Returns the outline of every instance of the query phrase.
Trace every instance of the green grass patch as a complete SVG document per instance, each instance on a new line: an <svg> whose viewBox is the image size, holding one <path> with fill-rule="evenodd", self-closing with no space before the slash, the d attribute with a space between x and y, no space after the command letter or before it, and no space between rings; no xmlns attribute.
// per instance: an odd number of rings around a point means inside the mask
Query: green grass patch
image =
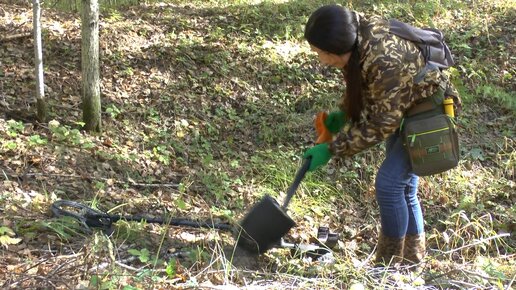
<svg viewBox="0 0 516 290"><path fill-rule="evenodd" d="M245 286L252 281L268 281L268 288L331 289L367 288L468 287L503 289L513 283L515 239L503 233L513 233L516 216L514 201L516 154L514 148L515 113L514 51L510 45L516 19L514 1L350 1L341 3L358 11L397 18L421 26L442 28L458 63L448 73L465 101L460 126L463 159L458 168L442 174L421 179L420 192L428 232L429 252L422 275L395 273L371 267L379 224L378 210L374 196L374 177L385 155L381 144L346 160L334 160L321 170L307 174L288 208L297 225L286 238L306 243L318 225L326 225L342 235L331 266L292 257L283 250L263 256L264 264L251 274L232 269L220 253L223 242L215 234L120 220L110 236L99 232L85 236L73 220L50 218L43 208L58 198L93 201L95 205L129 212L201 217L236 221L266 193L281 202L302 162L301 155L314 143L313 115L321 110L334 110L345 88L339 71L321 67L303 39L304 24L310 14L325 1L175 1L163 2L102 2L102 49L104 134L92 136L83 131L77 110L56 109L48 126L12 118L0 119L1 186L6 187L0 196L0 210L14 221L4 227L3 237L24 240L9 243L10 250L22 244L37 249L31 253L48 253L48 247L64 256L78 253L77 261L68 260L70 277L81 277L68 284L103 289L194 288L204 283ZM75 26L61 25L68 35L46 42L49 96L53 103L75 109L81 98L73 51L79 51ZM6 79L0 106L23 108L31 78L24 75ZM15 59L11 51L26 52L25 46L13 46L5 65L16 67L31 67L31 53ZM63 19L78 21L77 15L46 9L46 17L57 23ZM23 256L37 262L48 256ZM24 25L15 16L13 25Z"/></svg>

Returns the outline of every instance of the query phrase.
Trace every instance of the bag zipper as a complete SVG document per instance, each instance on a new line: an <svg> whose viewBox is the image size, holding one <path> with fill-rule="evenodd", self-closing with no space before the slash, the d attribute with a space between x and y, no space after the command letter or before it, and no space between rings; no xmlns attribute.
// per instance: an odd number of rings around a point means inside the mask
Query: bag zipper
<svg viewBox="0 0 516 290"><path fill-rule="evenodd" d="M421 136L423 135L435 133L447 130L449 130L449 127L444 127L440 129L437 129L420 133L408 135L408 136L410 140L410 145L408 146L412 147L414 144L415 140L417 136Z"/></svg>

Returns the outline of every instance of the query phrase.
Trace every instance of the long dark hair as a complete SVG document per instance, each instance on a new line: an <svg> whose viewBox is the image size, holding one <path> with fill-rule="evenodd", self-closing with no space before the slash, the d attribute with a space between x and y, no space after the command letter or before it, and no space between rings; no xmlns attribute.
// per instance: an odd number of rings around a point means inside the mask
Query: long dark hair
<svg viewBox="0 0 516 290"><path fill-rule="evenodd" d="M346 91L346 99L344 104L344 109L351 120L356 123L359 119L363 106L362 94L361 90L362 86L362 80L359 49L357 43L357 39L359 25L356 18L355 13L338 5L326 5L319 8L310 16L306 25L304 35L306 40L313 46L330 53L341 55L351 51L352 53L348 63L345 69Z"/></svg>

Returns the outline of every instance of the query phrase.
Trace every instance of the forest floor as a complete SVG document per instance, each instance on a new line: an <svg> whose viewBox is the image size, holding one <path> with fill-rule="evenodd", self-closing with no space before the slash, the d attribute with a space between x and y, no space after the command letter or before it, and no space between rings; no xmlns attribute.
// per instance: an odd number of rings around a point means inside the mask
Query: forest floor
<svg viewBox="0 0 516 290"><path fill-rule="evenodd" d="M348 1L354 9L396 18L422 26L434 25L444 30L458 65L449 72L465 103L460 120L462 160L457 168L435 176L421 178L419 191L425 216L428 253L418 272L400 268L374 268L372 263L379 226L379 214L374 195L374 176L384 156L383 143L346 160L334 160L324 168L305 177L287 213L296 223L285 239L297 243L313 243L320 225L340 235L331 262L294 255L288 249L274 249L258 257L233 255L234 238L231 232L118 220L110 229L89 231L74 219L53 216L49 208L56 200L71 200L112 214L180 217L236 224L265 193L282 200L300 165L302 152L314 143L313 117L318 111L334 109L345 88L338 71L320 66L301 35L308 16L324 1L169 1L101 8L100 26L102 133L89 133L81 130L81 23L79 12L66 12L53 2L44 4L42 16L46 99L51 112L48 124L35 121L34 43L32 37L32 6L22 1L0 0L0 288L7 289L329 289L512 289L516 283L516 180L516 92L516 3L512 1L428 1L413 5L399 1Z"/></svg>

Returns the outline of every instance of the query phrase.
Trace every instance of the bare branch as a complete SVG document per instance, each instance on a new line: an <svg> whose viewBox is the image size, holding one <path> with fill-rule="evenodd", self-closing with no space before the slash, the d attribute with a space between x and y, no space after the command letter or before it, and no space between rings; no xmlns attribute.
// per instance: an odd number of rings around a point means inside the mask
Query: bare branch
<svg viewBox="0 0 516 290"><path fill-rule="evenodd" d="M6 36L0 39L0 42L6 42L16 40L22 38L26 38L31 36L32 34L29 32L24 32L26 33L22 33L11 35Z"/></svg>

